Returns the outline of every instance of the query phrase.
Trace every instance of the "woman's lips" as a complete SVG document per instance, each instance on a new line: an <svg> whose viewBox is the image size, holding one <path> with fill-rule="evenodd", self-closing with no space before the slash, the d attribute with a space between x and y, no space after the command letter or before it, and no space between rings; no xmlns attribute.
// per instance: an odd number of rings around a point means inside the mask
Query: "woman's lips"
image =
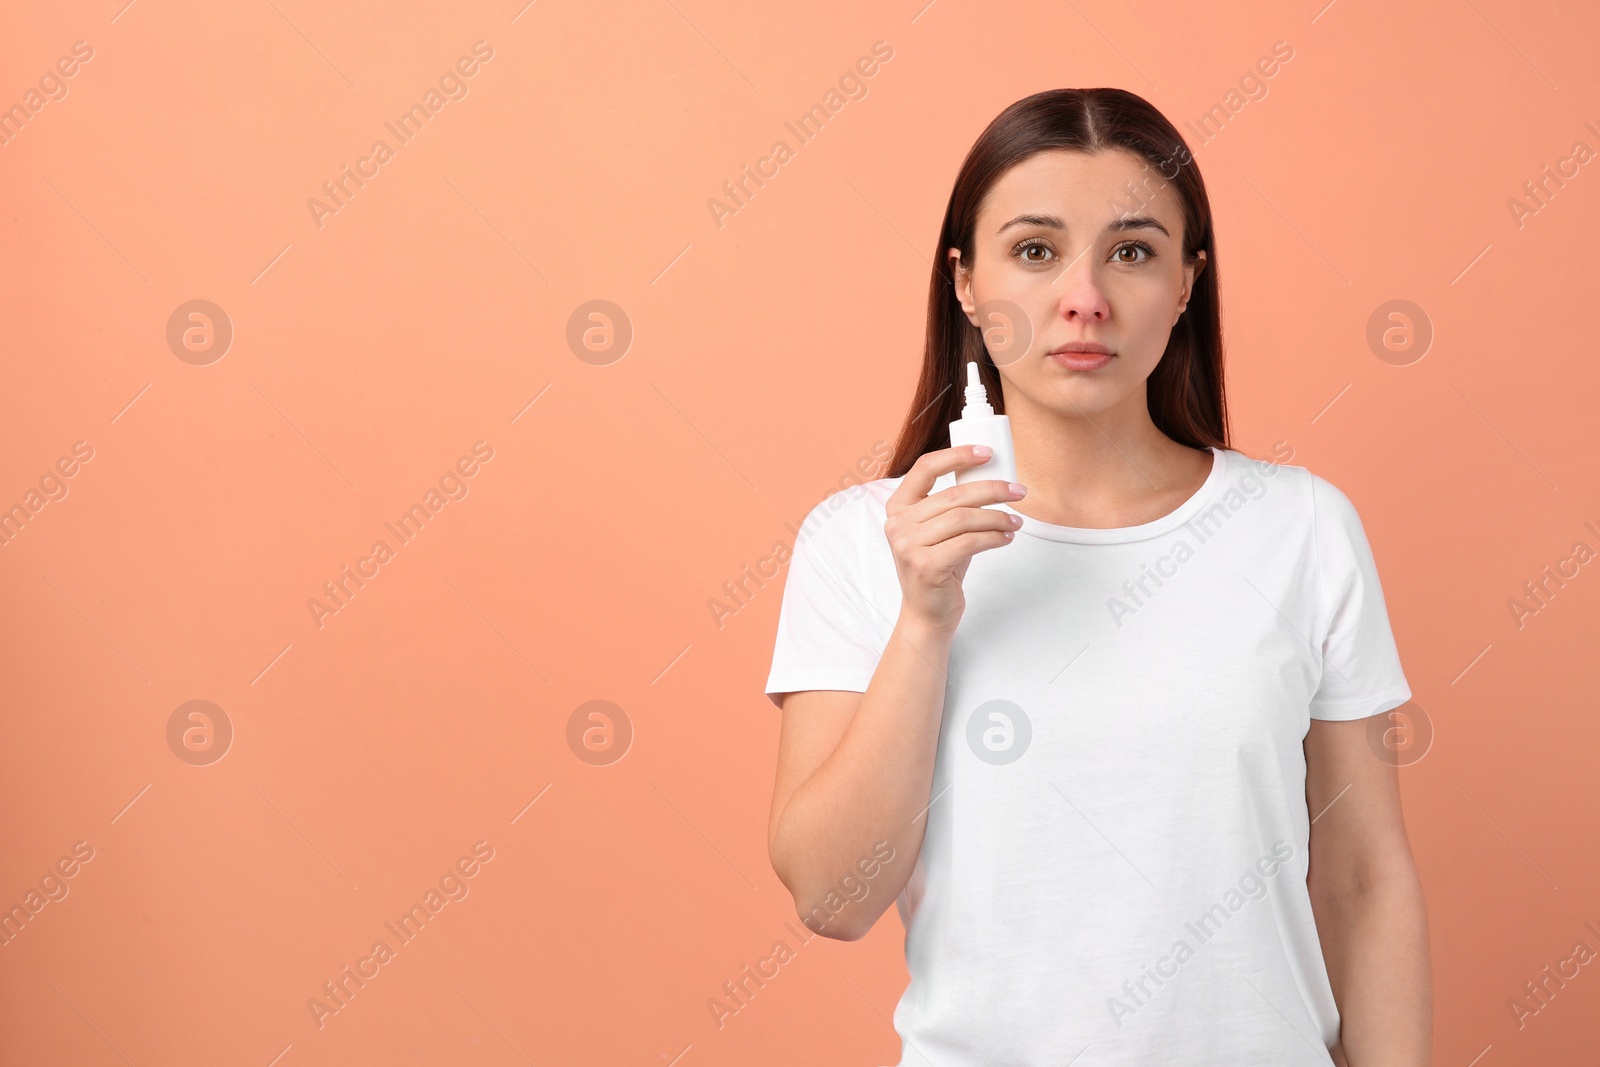
<svg viewBox="0 0 1600 1067"><path fill-rule="evenodd" d="M1066 351L1050 353L1049 358L1068 369L1078 371L1091 371L1099 369L1109 363L1114 357L1108 354Z"/></svg>

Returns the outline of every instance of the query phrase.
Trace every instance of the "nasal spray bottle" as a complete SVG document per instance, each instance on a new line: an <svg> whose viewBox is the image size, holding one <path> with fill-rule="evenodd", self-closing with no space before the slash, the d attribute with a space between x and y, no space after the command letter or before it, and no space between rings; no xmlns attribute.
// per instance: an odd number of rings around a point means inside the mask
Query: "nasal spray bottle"
<svg viewBox="0 0 1600 1067"><path fill-rule="evenodd" d="M970 481L994 479L1016 482L1017 478L1013 441L1008 416L995 414L979 376L979 366L974 360L967 363L967 380L962 417L949 424L950 446L985 445L992 449L991 457L981 465L956 469L955 482L960 485Z"/></svg>

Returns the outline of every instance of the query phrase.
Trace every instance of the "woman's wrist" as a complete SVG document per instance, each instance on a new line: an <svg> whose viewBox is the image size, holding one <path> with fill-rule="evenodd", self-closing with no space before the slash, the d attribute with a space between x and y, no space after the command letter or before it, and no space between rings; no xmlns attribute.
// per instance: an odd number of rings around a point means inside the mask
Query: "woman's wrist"
<svg viewBox="0 0 1600 1067"><path fill-rule="evenodd" d="M916 646L922 648L930 645L949 644L953 639L959 619L946 623L934 621L913 613L902 611L895 625L895 631Z"/></svg>

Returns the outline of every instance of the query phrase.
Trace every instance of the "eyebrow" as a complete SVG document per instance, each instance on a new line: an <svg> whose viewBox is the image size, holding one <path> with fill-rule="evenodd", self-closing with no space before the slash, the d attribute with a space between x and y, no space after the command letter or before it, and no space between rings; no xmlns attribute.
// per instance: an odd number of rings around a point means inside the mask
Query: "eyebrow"
<svg viewBox="0 0 1600 1067"><path fill-rule="evenodd" d="M1149 216L1122 216L1106 225L1106 232L1122 232L1135 229L1154 229L1169 237L1171 236L1167 228L1154 218ZM999 228L996 233L1001 233L1013 226L1024 225L1033 225L1061 230L1066 230L1065 223L1057 216L1049 215L1023 214L1014 218Z"/></svg>

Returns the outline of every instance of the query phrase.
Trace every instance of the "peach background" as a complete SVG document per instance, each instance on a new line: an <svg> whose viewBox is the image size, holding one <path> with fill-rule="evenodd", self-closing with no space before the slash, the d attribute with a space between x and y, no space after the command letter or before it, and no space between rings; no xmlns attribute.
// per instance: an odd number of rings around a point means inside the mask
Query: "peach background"
<svg viewBox="0 0 1600 1067"><path fill-rule="evenodd" d="M793 912L763 843L779 717L763 694L782 580L717 627L707 606L899 425L918 362L931 245L959 161L983 126L1008 103L1045 87L1118 85L1146 95L1189 135L1218 215L1235 447L1263 456L1279 441L1356 501L1378 557L1406 670L1437 741L1403 776L1408 823L1430 898L1440 1064L1565 1063L1600 1042L1600 979L1589 966L1520 1031L1506 1003L1600 921L1594 709L1600 578L1588 568L1520 630L1506 601L1600 522L1593 406L1600 375L1579 311L1593 308L1600 178L1587 167L1519 229L1506 203L1600 124L1595 12L1577 4L1123 4L633 4L173 4L10 5L0 43L0 104L10 106L78 39L95 55L0 153L5 208L0 506L11 507L80 439L94 456L0 554L6 665L0 904L13 905L79 840L96 854L0 955L0 1056L5 1064L891 1064L902 930L891 912L863 943L808 942L752 1002L718 1030L706 1002L782 937ZM306 1004L478 840L495 849L469 888L319 1030ZM321 629L305 606L480 439L494 449L468 487ZM314 224L306 203L480 39L495 56L337 215ZM706 205L880 39L895 50L867 88L719 230ZM1437 331L1424 359L1393 367L1366 347L1367 317L1391 298L1417 302ZM165 739L173 709L194 698L219 704L236 730L226 757L206 767L181 762ZM224 359L195 367L167 349L167 317L197 297L219 303L236 329ZM636 734L621 762L591 767L566 745L568 715L594 698L622 707ZM623 359L595 367L568 349L567 318L592 298L620 304L636 333ZM1188 128L1281 38L1296 55L1209 143Z"/></svg>

